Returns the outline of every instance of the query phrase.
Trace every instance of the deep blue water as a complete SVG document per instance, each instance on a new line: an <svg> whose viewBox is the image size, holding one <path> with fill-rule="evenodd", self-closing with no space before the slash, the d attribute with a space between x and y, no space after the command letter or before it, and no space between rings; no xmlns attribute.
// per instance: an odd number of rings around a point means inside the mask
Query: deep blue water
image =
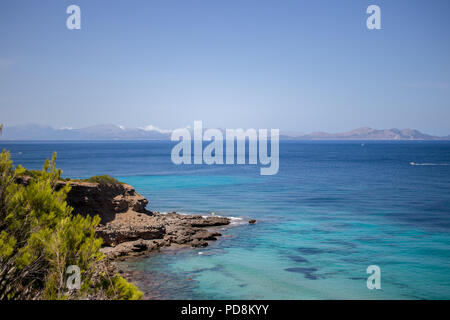
<svg viewBox="0 0 450 320"><path fill-rule="evenodd" d="M334 299L338 298L397 299L450 299L450 142L280 142L280 169L277 176L259 176L259 166L175 166L170 160L171 142L2 142L0 147L11 150L13 161L31 169L38 169L53 150L58 152L58 165L67 177L82 178L106 173L130 184L150 200L150 210L208 214L213 211L218 215L258 219L257 225L242 224L224 231L225 236L208 248L177 251L170 254L156 255L128 264L141 280L140 284L156 298L251 299ZM381 269L381 290L368 290L366 286L366 267L377 264ZM410 165L411 161L424 165Z"/></svg>

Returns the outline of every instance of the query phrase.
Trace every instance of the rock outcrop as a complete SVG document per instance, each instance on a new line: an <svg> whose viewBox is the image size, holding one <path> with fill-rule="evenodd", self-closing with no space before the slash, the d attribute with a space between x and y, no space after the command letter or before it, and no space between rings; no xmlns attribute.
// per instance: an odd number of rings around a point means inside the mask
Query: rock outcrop
<svg viewBox="0 0 450 320"><path fill-rule="evenodd" d="M204 217L197 215L183 215L175 213L162 214L157 212L150 213L139 213L132 211L116 215L116 219L103 225L100 225L97 231L98 235L102 237L106 246L103 250L110 258L118 258L131 255L139 255L165 246L178 245L186 245L194 247L204 247L208 245L208 241L214 241L221 235L218 231L206 229L208 228L228 225L231 221L227 218L217 217L213 216L209 217Z"/></svg>
<svg viewBox="0 0 450 320"><path fill-rule="evenodd" d="M70 181L71 189L67 197L68 204L73 207L75 213L85 215L99 215L101 219L101 223L105 224L115 219L117 214L132 211L139 213L150 213L145 209L149 201L137 193L133 187L127 184L120 183L116 184L105 184L76 181ZM61 187L68 182L60 181L57 186L57 189Z"/></svg>
<svg viewBox="0 0 450 320"><path fill-rule="evenodd" d="M98 215L102 219L96 233L105 241L102 250L109 258L114 259L134 255L138 255L170 245L186 245L194 247L203 247L208 245L208 241L215 241L221 234L217 231L211 231L206 228L215 228L230 224L230 219L216 216L203 217L199 215L182 215L175 212L164 214L147 210L148 200L136 192L131 185L120 183L95 183L76 180L57 181L56 190L69 183L71 187L66 199L68 204L74 208L74 214L89 215ZM22 176L16 178L16 182L28 185L30 177Z"/></svg>
<svg viewBox="0 0 450 320"><path fill-rule="evenodd" d="M66 202L74 209L74 214L89 215L98 215L101 219L101 223L104 224L114 220L117 214L132 211L139 213L152 213L146 209L148 200L136 192L132 186L122 183L109 184L105 183L94 183L77 180L71 180L67 181L58 181L54 189L58 190L70 183L71 188L67 196ZM19 176L15 179L18 184L28 185L31 178L30 176Z"/></svg>

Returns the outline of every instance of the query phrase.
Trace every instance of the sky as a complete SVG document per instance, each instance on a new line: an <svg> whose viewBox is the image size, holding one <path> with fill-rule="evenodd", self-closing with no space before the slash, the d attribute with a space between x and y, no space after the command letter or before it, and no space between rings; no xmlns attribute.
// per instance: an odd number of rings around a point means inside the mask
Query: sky
<svg viewBox="0 0 450 320"><path fill-rule="evenodd" d="M450 1L400 0L392 1L362 0L122 0L1 0L0 5L0 122L7 126L28 123L77 128L98 124L114 124L129 127L142 127L153 125L166 130L193 125L194 120L202 120L206 128L278 128L286 131L307 132L318 131L339 132L366 126L377 128L415 128L430 134L449 135L450 129ZM66 8L73 3L81 7L81 30L68 30L66 26ZM366 28L367 7L373 3L381 8L381 30L370 30Z"/></svg>

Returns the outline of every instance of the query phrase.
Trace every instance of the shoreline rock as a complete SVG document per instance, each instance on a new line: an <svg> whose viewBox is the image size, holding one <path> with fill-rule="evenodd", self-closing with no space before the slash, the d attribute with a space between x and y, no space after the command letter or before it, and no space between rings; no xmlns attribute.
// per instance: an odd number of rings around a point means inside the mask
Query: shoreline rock
<svg viewBox="0 0 450 320"><path fill-rule="evenodd" d="M70 182L59 181L56 186L56 189L61 188L67 183L70 183L71 189L67 197L67 203L74 208L74 214L91 215L99 215L101 219L101 223L104 224L115 220L117 215L129 211L133 211L139 213L149 213L146 207L149 202L146 198L137 193L133 187L127 184L122 183L114 184L106 184L86 182L76 181L68 181Z"/></svg>
<svg viewBox="0 0 450 320"><path fill-rule="evenodd" d="M195 247L204 247L208 246L208 241L214 241L222 234L218 232L209 230L208 228L222 226L226 226L230 224L230 219L221 217L203 217L199 215L183 215L175 213L163 214L156 212L141 214L131 211L117 215L115 220L104 225L100 225L97 230L97 234L103 239L105 246L101 249L111 260L122 259L131 256L143 255L158 250L162 247L167 247L173 245L179 245Z"/></svg>
<svg viewBox="0 0 450 320"><path fill-rule="evenodd" d="M57 190L70 183L71 189L67 195L67 204L74 208L73 214L90 215L100 215L101 221L96 231L97 235L103 239L104 244L101 250L110 260L123 259L130 256L143 255L161 248L176 245L196 247L203 247L208 246L208 241L215 241L221 234L216 231L211 231L207 229L230 225L231 220L224 217L214 216L204 217L200 215L183 215L175 212L164 214L149 211L145 208L149 202L146 198L136 192L132 186L124 183L101 183L76 180L58 181L55 187ZM27 185L31 179L28 175L15 178L17 182Z"/></svg>
<svg viewBox="0 0 450 320"><path fill-rule="evenodd" d="M100 250L108 257L97 264L98 272L105 272L111 276L118 273L132 283L136 283L136 279L130 274L129 270L122 269L118 262L159 251L160 249L175 250L184 247L200 248L208 246L210 241L215 241L222 234L217 230L231 224L231 219L213 215L206 217L199 215L186 215L173 212L165 214L150 211L145 208L149 202L146 198L136 192L132 186L122 183L102 183L77 180L62 180L56 182L55 189L59 190L69 183L71 188L66 197L67 204L73 208L73 214L88 215L93 216L98 215L101 221L96 230L97 236L103 239L103 245ZM15 178L16 183L28 185L32 176L23 175ZM104 296L93 296L89 299L104 299Z"/></svg>

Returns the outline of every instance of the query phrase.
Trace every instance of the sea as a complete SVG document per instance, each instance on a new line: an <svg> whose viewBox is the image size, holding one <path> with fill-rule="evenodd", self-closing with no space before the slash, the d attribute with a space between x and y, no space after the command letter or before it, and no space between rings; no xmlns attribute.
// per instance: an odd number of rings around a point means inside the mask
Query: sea
<svg viewBox="0 0 450 320"><path fill-rule="evenodd" d="M173 250L124 262L141 289L153 299L450 299L450 141L280 141L279 174L262 177L259 165L174 165L171 160L171 150L175 143L168 141L154 141L30 142L0 141L0 148L10 150L15 165L20 164L30 169L40 169L45 159L57 151L57 166L62 169L64 177L79 178L107 174L131 185L150 201L148 209L152 211L224 216L232 218L232 226L221 230L223 237L204 248L189 248ZM378 266L380 289L368 289L368 266ZM249 224L248 219L257 219L257 224Z"/></svg>

